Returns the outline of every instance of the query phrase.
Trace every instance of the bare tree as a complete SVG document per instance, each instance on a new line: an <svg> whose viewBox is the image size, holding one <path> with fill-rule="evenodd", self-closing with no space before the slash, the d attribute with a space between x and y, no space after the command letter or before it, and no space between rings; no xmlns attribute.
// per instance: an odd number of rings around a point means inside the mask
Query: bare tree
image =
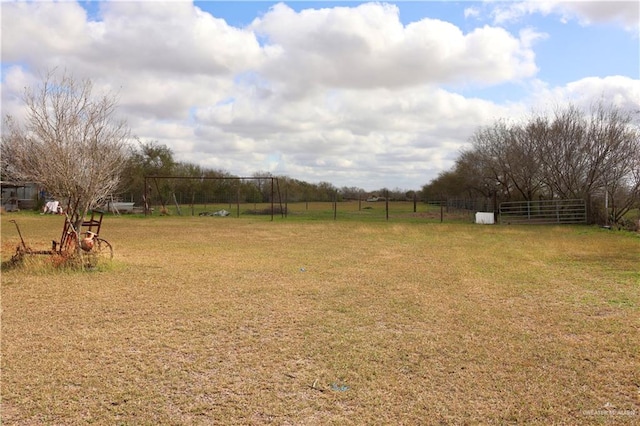
<svg viewBox="0 0 640 426"><path fill-rule="evenodd" d="M530 201L543 194L542 166L542 162L540 158L540 146L543 145L548 137L548 132L546 127L544 118L538 117L533 117L527 122L521 125L514 126L509 130L510 135L509 142L504 151L505 161L507 168L507 173L513 186L520 195L522 199Z"/></svg>
<svg viewBox="0 0 640 426"><path fill-rule="evenodd" d="M480 193L487 197L498 192L502 198L511 199L514 187L510 173L511 167L508 163L508 158L505 154L509 146L513 146L511 126L504 121L498 120L491 126L478 129L470 139L473 146L471 150L462 153L457 165L471 173L477 174L471 180L477 181L476 188Z"/></svg>
<svg viewBox="0 0 640 426"><path fill-rule="evenodd" d="M589 154L587 147L586 123L582 111L570 104L567 108L557 110L552 118L546 123L548 136L541 140L540 153L540 160L542 164L542 178L548 191L553 198L582 198L587 196L585 184L585 178L589 165Z"/></svg>
<svg viewBox="0 0 640 426"><path fill-rule="evenodd" d="M8 115L3 122L1 151L3 174L14 179L38 184L53 196L69 204L69 215L75 219L74 227L77 231L88 212L106 200L116 188L127 156L125 149L130 130L125 122L116 119L115 112L117 104L115 96L110 94L94 96L92 83L89 79L79 80L64 72L59 79L53 71L48 73L37 87L25 89L23 98L26 109L25 121L20 123Z"/></svg>
<svg viewBox="0 0 640 426"><path fill-rule="evenodd" d="M594 181L593 187L602 190L604 194L607 219L615 223L621 222L625 214L631 209L640 207L640 131L631 125L631 116L613 108L603 108L600 104L596 109L590 128L590 150L595 171L589 174L590 181Z"/></svg>
<svg viewBox="0 0 640 426"><path fill-rule="evenodd" d="M430 191L446 189L449 193L461 193L466 187L483 196L494 194L500 199L571 198L583 198L589 203L591 220L595 222L608 218L615 222L622 220L624 215L640 205L640 128L633 122L631 114L611 105L600 103L594 104L590 110L584 111L572 105L559 108L551 115L533 116L514 125L498 119L493 125L478 129L470 139L472 147L461 153L451 174L442 174L433 183L425 188Z"/></svg>
<svg viewBox="0 0 640 426"><path fill-rule="evenodd" d="M633 126L630 114L610 105L597 103L588 111L582 111L573 106L557 111L550 125L548 138L541 150L545 182L554 194L563 197L584 198L590 201L592 220L610 219L615 222L638 203L637 182L634 178L634 170L639 166L637 153L640 149L640 134L637 128ZM601 206L606 204L608 212L602 212Z"/></svg>

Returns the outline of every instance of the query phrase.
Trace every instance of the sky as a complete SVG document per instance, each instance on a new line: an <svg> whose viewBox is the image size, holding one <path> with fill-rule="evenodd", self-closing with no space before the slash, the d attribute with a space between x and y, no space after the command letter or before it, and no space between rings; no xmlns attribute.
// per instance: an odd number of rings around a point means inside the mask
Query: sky
<svg viewBox="0 0 640 426"><path fill-rule="evenodd" d="M112 93L118 97L118 115L126 119L132 134L140 140L168 146L174 153L175 159L241 176L269 173L315 183L328 182L337 187L356 187L371 191L383 188L417 190L451 167L475 131L498 120L522 120L534 113L549 113L569 103L586 108L599 101L637 114L640 124L640 1L412 1L392 2L148 1L1 1L1 106L3 115L24 118L23 88L37 86L45 72L56 69L93 81L96 93Z"/></svg>

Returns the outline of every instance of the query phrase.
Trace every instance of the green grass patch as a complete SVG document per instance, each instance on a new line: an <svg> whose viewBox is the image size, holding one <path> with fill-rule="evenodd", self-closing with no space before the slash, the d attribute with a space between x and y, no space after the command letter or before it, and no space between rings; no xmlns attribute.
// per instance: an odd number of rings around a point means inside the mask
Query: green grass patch
<svg viewBox="0 0 640 426"><path fill-rule="evenodd" d="M256 219L260 217L270 220L273 206L273 218L279 220L285 218L289 221L311 221L320 220L355 221L359 222L368 221L388 221L410 223L440 222L457 223L472 223L474 219L474 212L455 209L448 209L420 202L404 201L380 202L352 201L330 202L303 202L261 203L226 203L183 205L179 208L174 205L166 205L165 208L154 206L152 216L191 217L204 215L214 218L213 213L223 210L229 212L228 218Z"/></svg>

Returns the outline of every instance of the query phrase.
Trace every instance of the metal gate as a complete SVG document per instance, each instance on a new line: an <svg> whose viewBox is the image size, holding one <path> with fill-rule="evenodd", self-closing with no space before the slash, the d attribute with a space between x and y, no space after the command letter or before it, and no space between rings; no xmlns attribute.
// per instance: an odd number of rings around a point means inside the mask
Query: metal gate
<svg viewBox="0 0 640 426"><path fill-rule="evenodd" d="M522 201L516 202L504 202L499 205L499 220L501 224L580 224L587 223L587 213L585 200L581 199L561 199L557 200Z"/></svg>

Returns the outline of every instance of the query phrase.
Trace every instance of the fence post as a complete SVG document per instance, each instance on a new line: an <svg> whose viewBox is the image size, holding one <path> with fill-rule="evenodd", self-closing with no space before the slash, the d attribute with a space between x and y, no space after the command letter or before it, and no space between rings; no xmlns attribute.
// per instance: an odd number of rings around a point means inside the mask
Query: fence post
<svg viewBox="0 0 640 426"><path fill-rule="evenodd" d="M275 178L271 177L271 220L273 223L274 217L274 200L275 196L274 187L274 179Z"/></svg>
<svg viewBox="0 0 640 426"><path fill-rule="evenodd" d="M144 193L143 197L144 205L144 213L146 217L150 212L149 204L148 200L149 192L148 194L147 178L148 177L144 176Z"/></svg>
<svg viewBox="0 0 640 426"><path fill-rule="evenodd" d="M176 197L175 193L176 192L172 193L174 203L176 207L178 215L181 216L182 216L181 210Z"/></svg>
<svg viewBox="0 0 640 426"><path fill-rule="evenodd" d="M385 190L385 203L386 217L387 222L389 218L389 191L387 190Z"/></svg>
<svg viewBox="0 0 640 426"><path fill-rule="evenodd" d="M285 207L284 216L285 218L288 217L288 184L286 188L285 186L285 192L284 196L285 200Z"/></svg>

